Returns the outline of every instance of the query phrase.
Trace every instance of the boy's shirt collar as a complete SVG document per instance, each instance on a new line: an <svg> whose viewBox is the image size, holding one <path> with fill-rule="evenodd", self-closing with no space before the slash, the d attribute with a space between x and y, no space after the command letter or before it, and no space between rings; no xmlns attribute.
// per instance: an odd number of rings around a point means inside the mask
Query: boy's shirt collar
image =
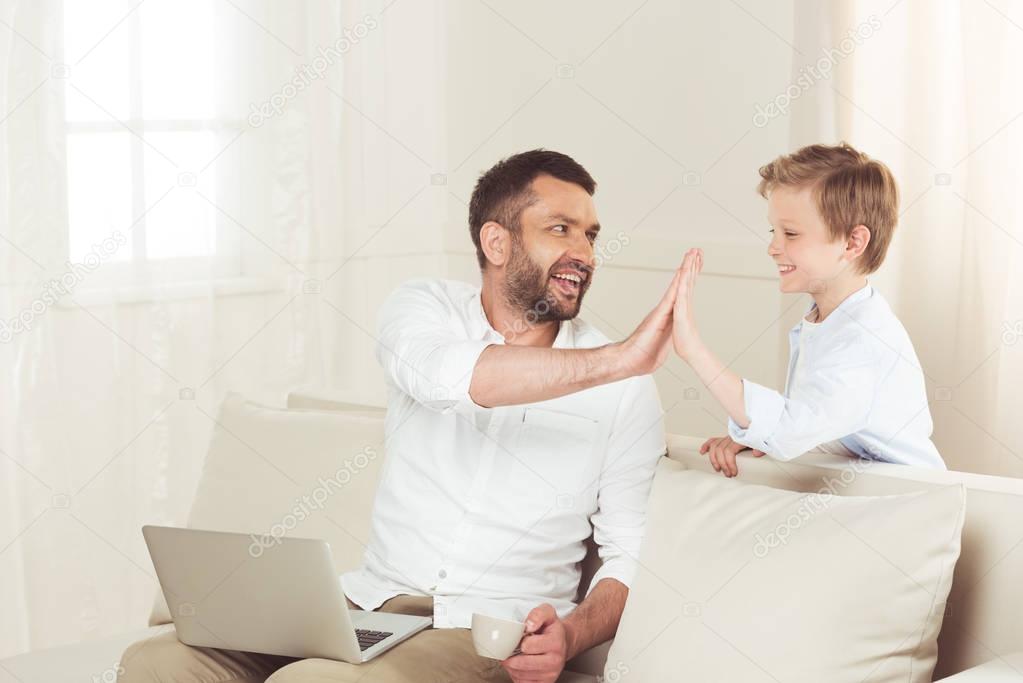
<svg viewBox="0 0 1023 683"><path fill-rule="evenodd" d="M855 305L860 302L870 297L873 293L873 289L868 280L866 285L847 296L824 321L820 321L820 325L824 324L833 317L835 313ZM811 301L809 306L800 320L790 331L790 335L794 333L798 334L803 321L817 307L816 302Z"/></svg>

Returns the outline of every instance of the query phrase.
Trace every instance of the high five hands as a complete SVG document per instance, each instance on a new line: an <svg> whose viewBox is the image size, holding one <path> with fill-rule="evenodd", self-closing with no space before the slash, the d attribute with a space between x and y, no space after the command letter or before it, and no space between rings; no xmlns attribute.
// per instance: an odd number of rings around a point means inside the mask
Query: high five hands
<svg viewBox="0 0 1023 683"><path fill-rule="evenodd" d="M697 275L702 267L702 249L690 249L685 255L671 282L658 304L644 319L632 334L621 344L629 374L648 374L654 372L664 363L672 346L683 359L687 358L687 351L699 344L699 338L692 311L692 295Z"/></svg>

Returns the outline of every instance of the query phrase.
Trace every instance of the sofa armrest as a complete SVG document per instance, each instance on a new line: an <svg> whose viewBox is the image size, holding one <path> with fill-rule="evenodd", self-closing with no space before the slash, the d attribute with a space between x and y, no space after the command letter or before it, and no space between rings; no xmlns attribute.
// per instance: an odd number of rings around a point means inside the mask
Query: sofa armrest
<svg viewBox="0 0 1023 683"><path fill-rule="evenodd" d="M108 681L116 678L122 653L133 643L174 630L172 624L131 631L102 639L82 642L54 648L33 651L0 661L0 683L11 681L18 683L77 683L83 681Z"/></svg>
<svg viewBox="0 0 1023 683"><path fill-rule="evenodd" d="M942 679L940 679L940 683L1008 683L1018 681L1023 683L1023 652L1016 652L989 661L983 664Z"/></svg>
<svg viewBox="0 0 1023 683"><path fill-rule="evenodd" d="M565 669L555 683L599 683L601 678L597 675L582 674Z"/></svg>
<svg viewBox="0 0 1023 683"><path fill-rule="evenodd" d="M602 676L610 647L613 642L613 639L603 643L581 653L571 660L566 663L566 671L570 671L596 677Z"/></svg>

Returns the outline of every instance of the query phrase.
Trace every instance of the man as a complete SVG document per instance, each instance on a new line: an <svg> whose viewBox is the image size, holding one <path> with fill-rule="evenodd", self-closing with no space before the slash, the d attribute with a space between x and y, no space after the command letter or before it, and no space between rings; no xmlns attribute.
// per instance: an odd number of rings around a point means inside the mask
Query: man
<svg viewBox="0 0 1023 683"><path fill-rule="evenodd" d="M379 315L377 354L389 386L386 438L387 456L374 507L372 531L362 567L341 577L346 596L359 608L432 615L435 626L362 666L324 660L286 660L177 646L175 658L207 657L203 664L221 680L257 680L273 671L269 681L555 681L569 658L614 636L634 573L644 526L646 501L657 460L665 451L661 406L650 374L663 363L671 345L673 304L679 273L658 305L627 340L615 344L577 317L595 271L594 244L600 229L592 199L596 182L577 162L560 153L536 149L503 160L480 177L470 203L470 228L482 273L482 288L452 281L420 280L403 284L388 298ZM474 654L468 629L474 611L527 623L520 653L500 663ZM574 605L586 540L592 533L603 562L581 604Z"/></svg>

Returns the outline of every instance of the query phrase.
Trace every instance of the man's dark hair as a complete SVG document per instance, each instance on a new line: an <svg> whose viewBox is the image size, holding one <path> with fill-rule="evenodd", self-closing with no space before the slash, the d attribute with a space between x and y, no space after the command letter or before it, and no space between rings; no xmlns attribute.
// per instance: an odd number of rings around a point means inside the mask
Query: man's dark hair
<svg viewBox="0 0 1023 683"><path fill-rule="evenodd" d="M543 149L536 149L514 155L500 161L480 176L474 189L469 206L469 225L472 240L476 248L479 265L482 270L486 264L486 257L482 249L480 234L482 226L489 221L495 221L514 233L519 230L522 211L537 200L530 188L532 181L540 175L548 175L566 182L577 184L592 196L596 189L596 183L587 171L573 159L565 154Z"/></svg>

